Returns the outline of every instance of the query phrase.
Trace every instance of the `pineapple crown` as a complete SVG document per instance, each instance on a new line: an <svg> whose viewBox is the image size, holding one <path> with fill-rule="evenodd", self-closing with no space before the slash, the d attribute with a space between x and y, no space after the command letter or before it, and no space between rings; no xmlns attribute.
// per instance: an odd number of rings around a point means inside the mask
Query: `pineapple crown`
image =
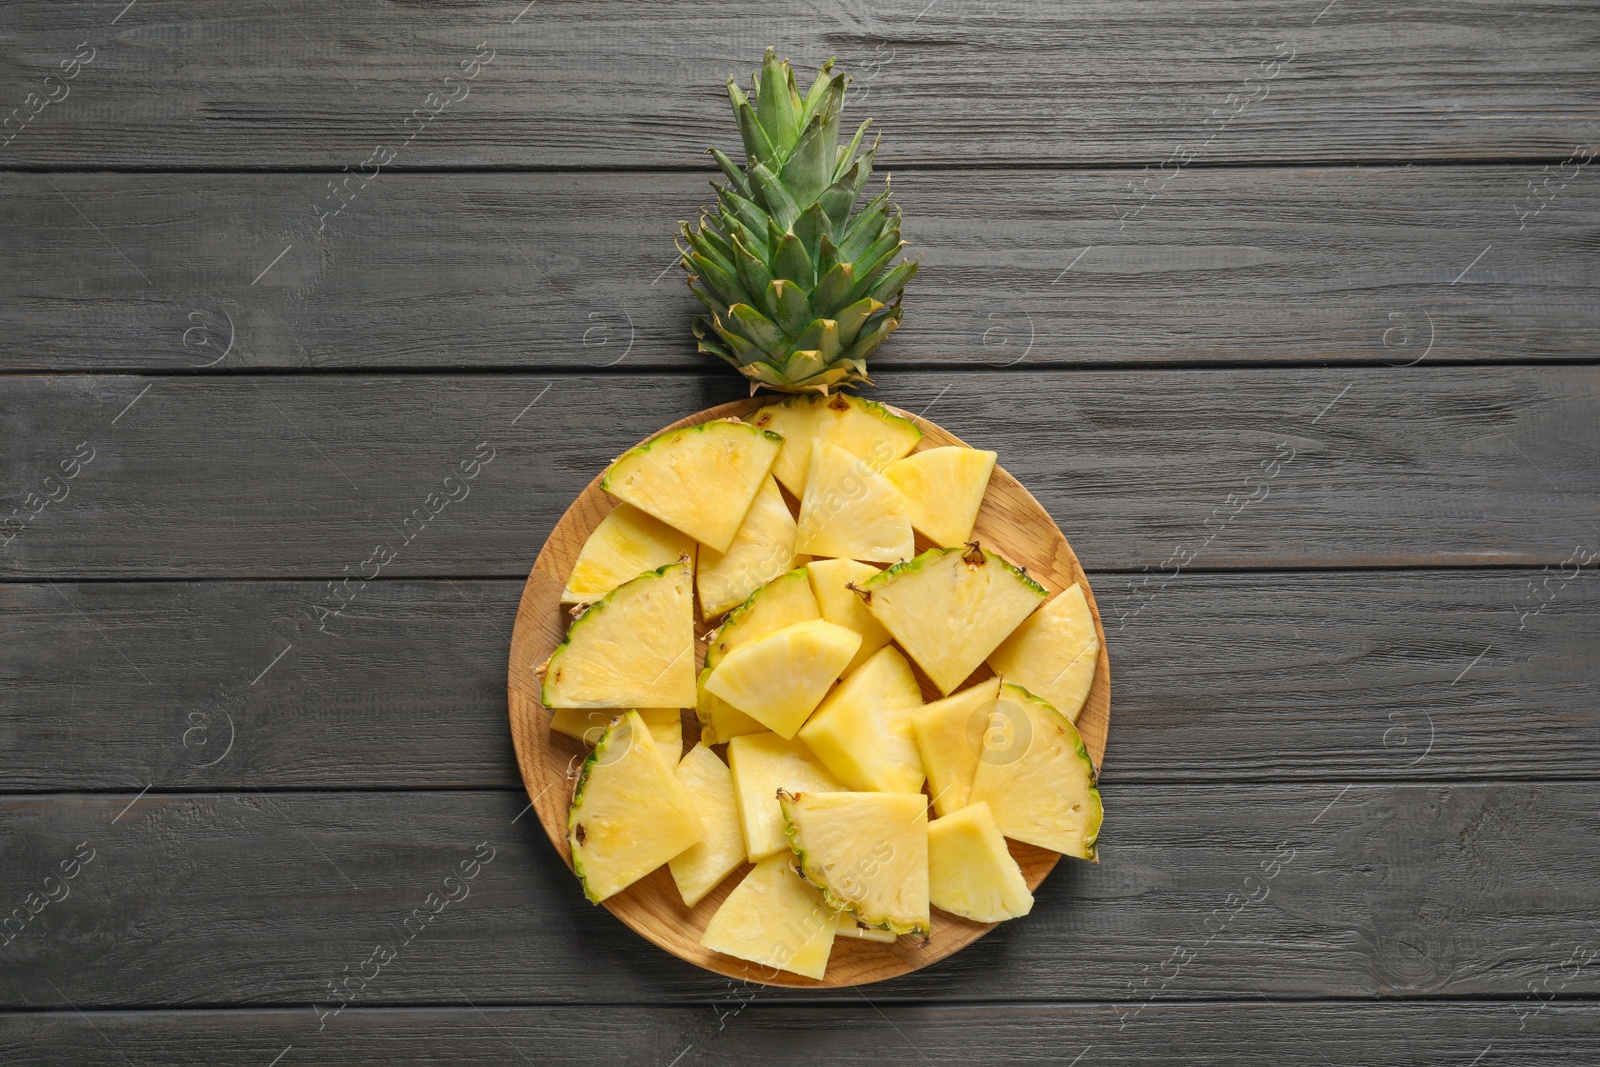
<svg viewBox="0 0 1600 1067"><path fill-rule="evenodd" d="M862 121L848 145L840 145L841 115L848 78L832 73L833 59L824 64L804 97L798 91L792 67L769 48L748 97L730 76L728 90L747 155L742 168L716 147L709 149L728 181L715 187L719 204L702 216L696 229L682 223L680 252L691 290L708 310L693 323L700 351L724 358L750 380L752 393L761 386L787 392L828 391L853 382L869 382L865 359L900 323L902 290L918 269L917 262L892 263L902 248L899 208L891 202L888 185L858 212L853 211L871 175L877 144L857 153L871 120Z"/></svg>

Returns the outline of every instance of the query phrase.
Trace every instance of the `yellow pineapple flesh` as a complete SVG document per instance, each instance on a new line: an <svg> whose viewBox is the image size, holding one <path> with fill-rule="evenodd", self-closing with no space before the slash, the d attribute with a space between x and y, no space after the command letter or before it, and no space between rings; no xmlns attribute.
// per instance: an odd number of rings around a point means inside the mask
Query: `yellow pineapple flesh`
<svg viewBox="0 0 1600 1067"><path fill-rule="evenodd" d="M859 648L860 636L851 630L818 619L797 623L733 650L718 661L706 683L706 691L761 722L784 738L792 738L827 693Z"/></svg>
<svg viewBox="0 0 1600 1067"><path fill-rule="evenodd" d="M943 817L967 806L984 733L988 729L999 695L1001 679L994 677L913 711L910 716L911 728L927 778L936 814Z"/></svg>
<svg viewBox="0 0 1600 1067"><path fill-rule="evenodd" d="M771 968L777 968L814 979L823 979L837 928L836 913L825 904L822 893L794 872L792 857L785 853L762 860L735 887L709 922L700 943L708 949Z"/></svg>
<svg viewBox="0 0 1600 1067"><path fill-rule="evenodd" d="M813 441L813 453L797 526L796 550L814 556L892 563L910 557L914 551L914 535L903 497L885 476L872 470L863 460L826 440Z"/></svg>
<svg viewBox="0 0 1600 1067"><path fill-rule="evenodd" d="M885 406L851 394L837 393L827 397L806 395L795 396L759 409L749 420L755 426L778 432L784 437L784 446L773 469L781 484L798 498L802 496L807 485L813 440L824 440L863 460L870 471L879 471L912 451L923 436L912 420L892 413Z"/></svg>
<svg viewBox="0 0 1600 1067"><path fill-rule="evenodd" d="M853 790L909 793L921 790L925 773L910 727L910 711L921 707L921 691L909 664L896 648L885 646L834 689L800 730L798 735L837 778Z"/></svg>
<svg viewBox="0 0 1600 1067"><path fill-rule="evenodd" d="M889 465L883 473L900 491L913 528L940 546L956 547L969 541L997 456L997 452L957 446L943 446L912 454Z"/></svg>
<svg viewBox="0 0 1600 1067"><path fill-rule="evenodd" d="M987 804L981 801L933 821L928 827L928 845L930 900L934 907L979 923L993 923L1027 915L1034 901L1019 866L1010 854Z"/></svg>
<svg viewBox="0 0 1600 1067"><path fill-rule="evenodd" d="M560 708L552 710L551 729L593 746L620 712L616 709L589 709ZM676 764L683 752L682 717L678 708L637 708L637 712L662 750L663 757L671 767Z"/></svg>
<svg viewBox="0 0 1600 1067"><path fill-rule="evenodd" d="M930 933L927 798L920 793L826 792L792 794L786 791L778 794L788 838L805 878L821 889L829 906L849 910L862 925L926 937Z"/></svg>
<svg viewBox="0 0 1600 1067"><path fill-rule="evenodd" d="M812 589L822 614L827 621L849 628L862 635L862 643L845 674L851 673L892 639L889 634L870 613L851 587L860 584L880 572L878 568L866 563L849 559L821 559L807 564Z"/></svg>
<svg viewBox="0 0 1600 1067"><path fill-rule="evenodd" d="M757 589L803 562L805 558L795 553L796 524L776 480L768 475L746 514L737 534L726 553L707 547L700 552L697 581L702 617L710 619L740 605Z"/></svg>
<svg viewBox="0 0 1600 1067"><path fill-rule="evenodd" d="M1074 583L1025 620L988 658L989 666L999 673L1049 703L1072 722L1076 722L1093 683L1100 647L1094 620L1081 585Z"/></svg>
<svg viewBox="0 0 1600 1067"><path fill-rule="evenodd" d="M562 603L588 604L603 597L621 584L647 571L657 569L684 557L693 559L697 546L694 539L629 504L619 504L599 522L583 545L561 596Z"/></svg>
<svg viewBox="0 0 1600 1067"><path fill-rule="evenodd" d="M787 849L783 818L776 796L779 788L794 791L836 791L845 788L816 758L802 742L784 740L771 732L734 737L728 744L728 759L735 788L748 861L754 862Z"/></svg>
<svg viewBox="0 0 1600 1067"><path fill-rule="evenodd" d="M702 743L690 750L676 766L675 776L688 795L703 830L703 839L670 860L667 866L686 906L693 907L745 860L746 856L731 773L719 757Z"/></svg>
<svg viewBox="0 0 1600 1067"><path fill-rule="evenodd" d="M759 639L795 623L822 618L816 598L812 592L808 569L797 567L755 591L744 603L730 613L721 626L708 639L705 667L715 667L722 657L740 645Z"/></svg>

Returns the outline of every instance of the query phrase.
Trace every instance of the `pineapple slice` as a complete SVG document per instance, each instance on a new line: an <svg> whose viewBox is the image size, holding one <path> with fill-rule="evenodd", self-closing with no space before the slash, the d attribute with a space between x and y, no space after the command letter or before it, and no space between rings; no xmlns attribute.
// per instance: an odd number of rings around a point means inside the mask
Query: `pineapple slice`
<svg viewBox="0 0 1600 1067"><path fill-rule="evenodd" d="M813 453L799 516L796 550L810 555L871 561L892 562L908 558L914 553L914 536L904 500L889 480L870 469L866 462L830 442L819 439L813 442Z"/></svg>
<svg viewBox="0 0 1600 1067"><path fill-rule="evenodd" d="M822 891L829 906L851 911L859 923L901 934L915 933L926 938L930 932L927 798L920 793L841 792L793 794L782 790L778 795L790 846L799 860L802 874Z"/></svg>
<svg viewBox="0 0 1600 1067"><path fill-rule="evenodd" d="M901 492L913 528L940 546L955 547L969 541L997 456L997 452L957 446L944 446L913 454L891 464L882 472Z"/></svg>
<svg viewBox="0 0 1600 1067"><path fill-rule="evenodd" d="M588 745L594 745L620 712L614 709L574 709L562 708L552 710L551 729L575 738ZM663 756L669 767L675 766L683 753L682 717L678 708L637 708L636 710L661 748Z"/></svg>
<svg viewBox="0 0 1600 1067"><path fill-rule="evenodd" d="M749 418L753 425L782 434L785 443L772 470L784 487L800 498L807 485L813 439L829 441L865 461L872 471L881 471L891 463L910 453L923 436L912 420L892 414L884 405L842 392L826 397L805 395L792 397L760 409Z"/></svg>
<svg viewBox="0 0 1600 1067"><path fill-rule="evenodd" d="M791 738L812 713L854 655L861 641L858 633L819 619L794 624L736 649L719 661L706 683L706 691L756 719L787 740Z"/></svg>
<svg viewBox="0 0 1600 1067"><path fill-rule="evenodd" d="M847 937L881 943L894 943L898 936L891 931L861 925L849 911L839 911L836 937Z"/></svg>
<svg viewBox="0 0 1600 1067"><path fill-rule="evenodd" d="M710 619L742 603L758 588L805 561L795 553L796 524L775 479L768 475L763 480L761 487L728 551L724 553L705 548L700 556L697 578L702 617Z"/></svg>
<svg viewBox="0 0 1600 1067"><path fill-rule="evenodd" d="M689 707L695 703L695 669L692 576L689 564L684 560L647 573L622 584L588 609L574 622L565 639L542 666L543 681L541 700L547 708Z"/></svg>
<svg viewBox="0 0 1600 1067"><path fill-rule="evenodd" d="M1043 699L1075 724L1093 682L1100 647L1094 622L1083 590L1076 582L1023 622L987 659L992 669Z"/></svg>
<svg viewBox="0 0 1600 1067"><path fill-rule="evenodd" d="M699 673L697 684L696 714L700 724L702 741L709 745L722 744L737 736L766 731L767 727L706 690L706 683L712 672L712 668L706 667Z"/></svg>
<svg viewBox="0 0 1600 1067"><path fill-rule="evenodd" d="M800 730L799 736L836 777L853 790L909 793L921 790L924 779L922 763L910 731L909 710L921 706L921 691L909 664L895 648L886 645L854 673L847 675Z"/></svg>
<svg viewBox="0 0 1600 1067"><path fill-rule="evenodd" d="M1018 686L1003 683L994 722L988 734L1001 742L993 745L986 736L971 789L970 802L986 801L1003 836L1090 861L1097 859L1095 845L1103 814L1094 766L1075 727L1051 705Z"/></svg>
<svg viewBox="0 0 1600 1067"><path fill-rule="evenodd" d="M796 568L757 590L739 607L730 613L720 628L710 636L704 666L713 668L724 655L740 645L756 640L795 623L823 617L812 591L807 568Z"/></svg>
<svg viewBox="0 0 1600 1067"><path fill-rule="evenodd" d="M928 844L930 899L933 906L978 923L992 923L1027 915L1034 901L1018 864L1010 854L987 804L980 801L930 823L928 830Z"/></svg>
<svg viewBox="0 0 1600 1067"><path fill-rule="evenodd" d="M732 738L728 746L728 759L734 784L748 860L752 863L787 849L783 818L776 797L779 788L795 791L836 791L844 788L801 742L784 740L769 732Z"/></svg>
<svg viewBox="0 0 1600 1067"><path fill-rule="evenodd" d="M787 853L769 857L756 865L732 891L710 921L699 943L708 949L766 966L785 970L810 978L823 978L837 927L836 915L825 904L821 892L794 872L792 858Z"/></svg>
<svg viewBox="0 0 1600 1067"><path fill-rule="evenodd" d="M669 431L624 453L607 468L601 479L601 488L619 499L632 504L717 551L727 552L782 445L782 436L752 427L735 419L724 419Z"/></svg>
<svg viewBox="0 0 1600 1067"><path fill-rule="evenodd" d="M703 833L691 799L674 774L638 713L629 711L601 736L578 777L569 814L568 835L574 869L589 899L596 904L622 890L701 840Z"/></svg>
<svg viewBox="0 0 1600 1067"><path fill-rule="evenodd" d="M948 694L969 677L985 659L1049 594L1022 571L975 544L964 547L929 550L868 580L858 588L869 609L944 694Z"/></svg>
<svg viewBox="0 0 1600 1067"><path fill-rule="evenodd" d="M824 559L807 564L812 590L825 620L853 630L862 635L862 644L845 673L851 673L891 640L890 635L871 614L850 586L863 582L879 572L879 568L866 563L848 559Z"/></svg>
<svg viewBox="0 0 1600 1067"><path fill-rule="evenodd" d="M936 814L945 817L967 806L984 733L989 724L999 696L1001 679L993 677L911 713L911 727L928 781Z"/></svg>
<svg viewBox="0 0 1600 1067"><path fill-rule="evenodd" d="M669 861L669 870L685 904L692 908L746 859L731 771L704 743L695 746L676 766L674 774L689 796L704 832L704 838Z"/></svg>
<svg viewBox="0 0 1600 1067"><path fill-rule="evenodd" d="M629 504L620 504L602 519L581 550L561 596L561 603L588 604L603 597L619 585L649 570L656 569L685 557L693 558L697 543L690 537Z"/></svg>

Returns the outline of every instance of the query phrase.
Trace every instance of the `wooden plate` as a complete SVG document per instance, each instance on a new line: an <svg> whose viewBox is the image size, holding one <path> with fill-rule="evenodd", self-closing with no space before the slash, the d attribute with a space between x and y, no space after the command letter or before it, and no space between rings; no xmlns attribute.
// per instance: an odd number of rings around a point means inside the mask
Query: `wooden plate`
<svg viewBox="0 0 1600 1067"><path fill-rule="evenodd" d="M551 731L535 670L563 639L569 616L559 601L565 581L587 537L615 504L599 487L598 473L557 523L531 571L519 605L511 647L508 688L511 731L523 779L534 808L558 854L571 867L566 825L573 786L588 749L578 741ZM925 944L905 936L890 944L837 937L824 979L817 981L705 950L698 941L712 915L749 868L745 866L731 875L693 909L685 908L665 866L604 902L604 906L636 932L680 958L721 975L764 984L803 987L842 987L875 982L905 974L949 956L993 928L933 910L931 939ZM997 463L975 526L975 538L1041 582L1053 595L1075 582L1083 586L1100 640L1100 653L1092 687L1077 724L1097 768L1101 765L1108 733L1110 677L1104 630L1088 582L1067 540L1035 498ZM1030 845L1008 842L1032 890L1036 888L1057 862L1059 855ZM731 416L741 418L770 400L752 398L707 409L664 429L671 429ZM965 443L927 420L897 409L896 413L914 420L924 435L917 450ZM685 745L698 739L698 724L692 712L685 712Z"/></svg>

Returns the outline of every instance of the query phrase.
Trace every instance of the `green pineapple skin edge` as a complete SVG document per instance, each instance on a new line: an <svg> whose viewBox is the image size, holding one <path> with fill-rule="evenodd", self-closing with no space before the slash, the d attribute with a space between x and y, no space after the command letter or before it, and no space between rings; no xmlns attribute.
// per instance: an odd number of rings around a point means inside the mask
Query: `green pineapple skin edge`
<svg viewBox="0 0 1600 1067"><path fill-rule="evenodd" d="M848 78L832 73L833 59L826 61L805 96L799 93L792 68L769 48L748 96L731 77L727 87L747 155L742 168L718 148L709 149L727 180L716 188L718 204L702 215L697 228L682 223L680 250L690 289L709 312L693 322L700 353L722 357L750 381L752 394L760 387L791 393L829 391L856 382L870 383L865 359L900 325L902 292L920 264L901 259L900 211L891 201L888 185L858 211L853 210L871 177L876 144L857 154L870 120L863 121L847 145L840 146L841 116Z"/></svg>

